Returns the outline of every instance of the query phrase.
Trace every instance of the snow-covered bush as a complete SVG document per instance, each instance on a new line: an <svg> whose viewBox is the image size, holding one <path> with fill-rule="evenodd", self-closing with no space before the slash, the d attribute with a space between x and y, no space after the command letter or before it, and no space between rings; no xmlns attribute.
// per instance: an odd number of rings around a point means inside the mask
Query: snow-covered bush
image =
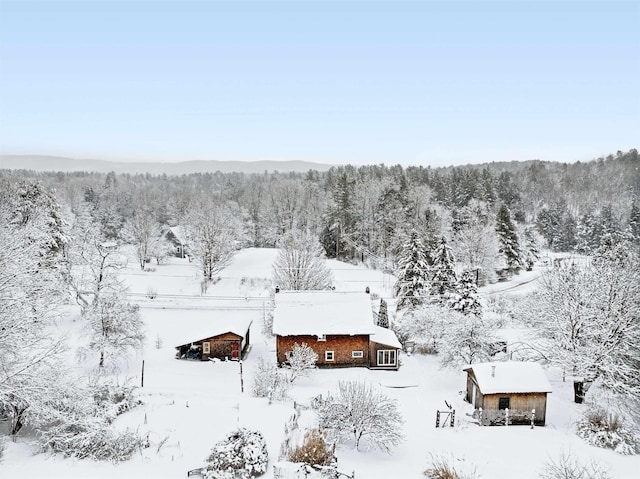
<svg viewBox="0 0 640 479"><path fill-rule="evenodd" d="M67 385L63 388L50 390L50 397L35 409L30 418L30 423L38 433L38 442L43 450L81 459L107 460L115 462L126 460L143 445L138 433L130 430L117 431L110 424L115 418L117 407L113 408L112 397L120 397L120 393L110 393L108 386L97 395L107 394L102 398L106 402L101 403L92 397L89 391L80 389L67 389L72 386Z"/></svg>
<svg viewBox="0 0 640 479"><path fill-rule="evenodd" d="M307 344L303 342L302 344L294 343L292 350L286 353L287 361L286 367L290 370L289 382L293 383L298 377L308 376L311 370L315 369L318 358L318 354Z"/></svg>
<svg viewBox="0 0 640 479"><path fill-rule="evenodd" d="M278 369L276 365L262 359L258 363L253 377L252 388L252 395L255 397L265 397L276 401L286 399L290 383L283 372Z"/></svg>
<svg viewBox="0 0 640 479"><path fill-rule="evenodd" d="M265 440L260 432L241 428L232 432L224 439L214 446L211 453L207 459L206 474L206 479L232 479L236 478L247 479L258 476L266 472L268 461L268 454Z"/></svg>
<svg viewBox="0 0 640 479"><path fill-rule="evenodd" d="M116 462L127 460L142 446L142 441L137 432L129 430L121 431L116 431L99 418L85 418L84 421L60 424L42 433L41 444L44 450L62 453L66 456L82 459L106 460Z"/></svg>
<svg viewBox="0 0 640 479"><path fill-rule="evenodd" d="M631 430L625 427L624 421L619 415L608 413L604 408L593 406L588 409L577 424L577 433L581 437L589 444L598 447L610 449L621 454L630 455L640 453L640 440Z"/></svg>
<svg viewBox="0 0 640 479"><path fill-rule="evenodd" d="M584 460L580 460L567 453L562 453L556 460L550 459L546 461L539 475L540 479L611 479L609 473L601 466L595 462L586 463Z"/></svg>
<svg viewBox="0 0 640 479"><path fill-rule="evenodd" d="M328 465L334 462L334 447L327 444L326 436L323 432L317 429L312 429L305 432L303 444L292 449L289 453L289 461L296 463L303 463L313 465Z"/></svg>
<svg viewBox="0 0 640 479"><path fill-rule="evenodd" d="M141 404L141 401L134 396L135 387L130 385L120 385L107 382L95 386L93 393L93 397L96 405L102 409L108 422L112 422L119 415Z"/></svg>
<svg viewBox="0 0 640 479"><path fill-rule="evenodd" d="M455 458L432 454L431 457L430 463L427 468L423 473L428 479L474 479L480 477L476 471L475 466L466 467L457 465L454 464Z"/></svg>
<svg viewBox="0 0 640 479"><path fill-rule="evenodd" d="M384 452L388 452L402 441L403 436L400 430L404 421L399 410L397 401L383 394L370 384L359 381L341 381L338 386L338 390L334 397L329 394L327 398L318 402L317 409L320 429L327 431L335 440L345 440L352 437L357 450L362 439L366 440L369 444Z"/></svg>

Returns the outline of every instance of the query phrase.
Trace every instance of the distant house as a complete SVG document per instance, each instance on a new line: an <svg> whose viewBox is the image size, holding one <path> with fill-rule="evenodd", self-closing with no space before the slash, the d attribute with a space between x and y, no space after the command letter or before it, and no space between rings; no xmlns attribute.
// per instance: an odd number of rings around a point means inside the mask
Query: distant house
<svg viewBox="0 0 640 479"><path fill-rule="evenodd" d="M164 232L164 238L172 244L174 249L173 253L175 257L186 258L189 254L188 247L185 234L183 228L180 226L176 226L172 227L168 227Z"/></svg>
<svg viewBox="0 0 640 479"><path fill-rule="evenodd" d="M370 296L365 293L351 293L331 291L288 291L276 293L273 326L273 332L276 336L276 351L278 364L286 363L286 353L292 350L295 343L307 343L318 355L318 367L365 367L379 369L399 369L398 354L402 346L392 331L374 325Z"/></svg>
<svg viewBox="0 0 640 479"><path fill-rule="evenodd" d="M238 360L244 357L250 345L250 327L253 322L249 319L243 319L228 321L222 318L212 320L199 332L189 333L188 339L175 347L177 351L176 357L182 359L194 359L207 360L211 358Z"/></svg>
<svg viewBox="0 0 640 479"><path fill-rule="evenodd" d="M545 425L547 396L552 390L543 368L538 363L509 361L473 364L463 369L467 374L466 400L478 410L482 407L481 421L483 425L503 424L508 413L510 424L530 424L533 409L536 425Z"/></svg>

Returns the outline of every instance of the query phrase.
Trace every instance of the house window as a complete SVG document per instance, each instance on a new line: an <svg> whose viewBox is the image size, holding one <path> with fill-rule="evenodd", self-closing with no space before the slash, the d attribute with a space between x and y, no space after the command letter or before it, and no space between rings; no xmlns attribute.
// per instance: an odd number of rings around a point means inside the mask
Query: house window
<svg viewBox="0 0 640 479"><path fill-rule="evenodd" d="M377 353L377 366L396 366L396 350L379 350Z"/></svg>
<svg viewBox="0 0 640 479"><path fill-rule="evenodd" d="M325 351L325 361L334 361L334 351Z"/></svg>
<svg viewBox="0 0 640 479"><path fill-rule="evenodd" d="M203 342L202 346L203 352L203 354L210 354L210 343L208 342Z"/></svg>
<svg viewBox="0 0 640 479"><path fill-rule="evenodd" d="M500 410L510 409L510 398L508 397L503 397L499 398L499 403L498 405Z"/></svg>
<svg viewBox="0 0 640 479"><path fill-rule="evenodd" d="M352 351L352 358L363 358L363 351Z"/></svg>
<svg viewBox="0 0 640 479"><path fill-rule="evenodd" d="M326 341L326 335L322 334L323 335L318 335L317 338L318 341Z"/></svg>

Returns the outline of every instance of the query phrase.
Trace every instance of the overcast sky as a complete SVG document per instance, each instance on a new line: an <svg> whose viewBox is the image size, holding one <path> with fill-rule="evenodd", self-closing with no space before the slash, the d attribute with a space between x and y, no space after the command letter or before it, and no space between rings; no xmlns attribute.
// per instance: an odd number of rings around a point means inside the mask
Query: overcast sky
<svg viewBox="0 0 640 479"><path fill-rule="evenodd" d="M226 1L60 1L0 0L0 152L4 154L45 154L102 159L180 161L196 159L233 160L300 160L358 164L369 163L442 165L531 159L577 161L639 147L640 133L640 1L400 1Z"/></svg>

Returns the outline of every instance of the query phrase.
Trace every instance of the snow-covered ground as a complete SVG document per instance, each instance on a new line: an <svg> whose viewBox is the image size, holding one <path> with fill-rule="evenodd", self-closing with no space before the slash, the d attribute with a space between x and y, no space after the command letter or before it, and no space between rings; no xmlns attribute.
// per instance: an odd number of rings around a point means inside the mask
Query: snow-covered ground
<svg viewBox="0 0 640 479"><path fill-rule="evenodd" d="M347 444L337 449L340 469L355 472L357 478L420 478L432 453L447 456L460 465L475 469L484 478L536 478L545 460L568 452L587 461L595 460L608 467L613 478L638 478L640 457L625 456L586 445L574 433L573 424L583 406L574 404L572 384L553 371L548 373L553 390L548 399L547 427L479 427L471 419L471 406L463 401L461 393L465 386L465 374L461 371L440 369L436 357L402 355L400 371L373 371L362 369L316 370L310 377L298 379L290 393L291 401L270 404L264 399L251 398L251 380L258 360L263 357L275 359L275 342L261 334L262 322L269 298L267 286L276 250L247 249L238 252L232 264L220 273L220 280L201 296L197 267L186 260L174 259L163 265L149 265L154 271L141 272L134 261L121 274L133 294L130 298L139 302L147 330L146 348L123 367L122 374L140 385L142 364L144 359L144 387L138 391L143 405L121 416L116 423L117 427L132 427L149 436L151 446L124 463L118 464L74 460L38 453L22 438L15 443L7 442L0 468L0 478L177 478L186 476L187 471L202 465L213 444L238 425L260 430L267 440L271 464L277 460L286 421L292 414L294 400L305 406L313 396L334 390L339 380L364 379L380 386L386 394L398 400L405 422L403 428L405 440L391 455L375 451L357 451ZM176 361L174 346L195 327L194 310L216 317L253 319L250 351L243 364L242 379L238 362ZM372 292L389 298L392 280L379 272L330 260L337 289L343 291L363 291L368 285ZM537 268L510 281L488 286L482 292L485 296L533 288L542 268ZM456 409L456 427L435 429L436 411L446 409L445 400ZM80 322L73 313L58 326L72 335L78 333ZM157 293L155 300L145 297L150 289ZM265 478L274 477L270 466ZM312 412L305 412L306 418L312 420Z"/></svg>

